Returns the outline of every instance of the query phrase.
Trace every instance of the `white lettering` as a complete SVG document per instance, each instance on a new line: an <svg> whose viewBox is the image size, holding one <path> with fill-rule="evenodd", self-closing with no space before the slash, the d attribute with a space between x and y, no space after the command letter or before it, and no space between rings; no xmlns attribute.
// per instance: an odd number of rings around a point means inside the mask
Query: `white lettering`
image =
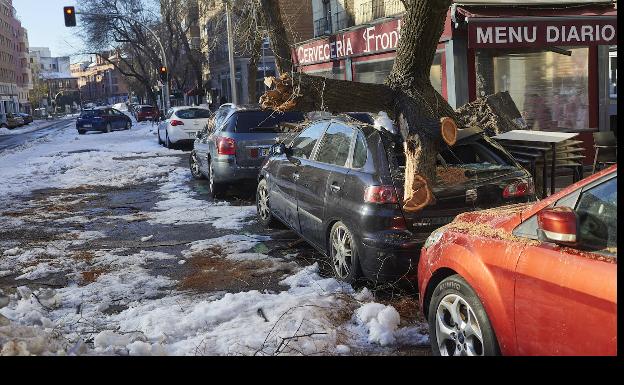
<svg viewBox="0 0 624 385"><path fill-rule="evenodd" d="M525 28L524 31L524 41L527 42L532 43L536 41L537 35L537 28L535 25L533 28L533 33L532 37L529 37L529 32L528 28Z"/></svg>
<svg viewBox="0 0 624 385"><path fill-rule="evenodd" d="M390 34L390 45L392 48L396 48L398 44L399 37L399 33L397 29L396 31L392 31Z"/></svg>
<svg viewBox="0 0 624 385"><path fill-rule="evenodd" d="M343 55L342 51L343 49L343 42L339 40L336 43L336 49L337 57L342 57Z"/></svg>
<svg viewBox="0 0 624 385"><path fill-rule="evenodd" d="M583 25L581 28L581 37L582 41L594 41L593 32L592 27L587 25Z"/></svg>
<svg viewBox="0 0 624 385"><path fill-rule="evenodd" d="M390 44L390 37L387 33L383 33L381 37L381 45L383 50L385 50L389 48Z"/></svg>
<svg viewBox="0 0 624 385"><path fill-rule="evenodd" d="M607 42L613 39L615 35L615 30L613 26L611 25L605 25L602 30L602 36L601 36L603 41ZM610 32L608 36L606 33L608 31Z"/></svg>
<svg viewBox="0 0 624 385"><path fill-rule="evenodd" d="M324 56L324 59L331 59L330 52L331 54L331 50L329 44L325 44L323 48L324 48L323 52Z"/></svg>
<svg viewBox="0 0 624 385"><path fill-rule="evenodd" d="M526 27L519 27L513 28L515 27L510 27L509 30L509 43L513 43L515 38L516 43L517 42L522 42L522 29L526 29Z"/></svg>
<svg viewBox="0 0 624 385"><path fill-rule="evenodd" d="M366 47L364 50L364 52L371 52L370 41L370 40L375 38L375 33L374 35L375 27L368 27L364 32L364 36L363 36L366 41ZM371 36L371 31L373 32Z"/></svg>
<svg viewBox="0 0 624 385"><path fill-rule="evenodd" d="M577 42L580 41L580 40L577 29L575 26L571 26L567 39L567 41L572 41L574 38Z"/></svg>
<svg viewBox="0 0 624 385"><path fill-rule="evenodd" d="M549 42L555 42L559 41L559 35L560 37L559 29L555 26L548 26L547 28L547 32L546 41Z"/></svg>
<svg viewBox="0 0 624 385"><path fill-rule="evenodd" d="M353 53L353 49L351 43L351 39L349 38L348 37L347 41L345 54L346 56L354 54Z"/></svg>
<svg viewBox="0 0 624 385"><path fill-rule="evenodd" d="M304 51L303 47L299 47L297 50L297 54L298 62L301 63L305 61L304 55Z"/></svg>
<svg viewBox="0 0 624 385"><path fill-rule="evenodd" d="M495 27L495 42L498 43L507 43L507 34L506 27Z"/></svg>
<svg viewBox="0 0 624 385"><path fill-rule="evenodd" d="M483 28L479 27L477 27L477 43L492 43L492 31L491 27L485 28L485 33Z"/></svg>

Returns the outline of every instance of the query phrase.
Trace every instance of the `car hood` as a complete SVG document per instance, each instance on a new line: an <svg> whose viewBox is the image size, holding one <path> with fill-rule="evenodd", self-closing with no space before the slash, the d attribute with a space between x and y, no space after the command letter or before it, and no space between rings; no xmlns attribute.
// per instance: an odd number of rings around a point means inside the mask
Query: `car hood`
<svg viewBox="0 0 624 385"><path fill-rule="evenodd" d="M523 218L523 213L534 205L533 203L521 203L519 204L513 204L480 211L466 212L458 215L448 226L451 227L464 228L469 231L476 230L483 228L490 228L510 233L516 226L522 222Z"/></svg>

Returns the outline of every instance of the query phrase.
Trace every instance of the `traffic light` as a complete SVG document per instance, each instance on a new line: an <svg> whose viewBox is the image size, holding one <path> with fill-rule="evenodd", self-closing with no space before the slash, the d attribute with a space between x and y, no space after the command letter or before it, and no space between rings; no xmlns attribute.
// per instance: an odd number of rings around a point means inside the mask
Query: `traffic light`
<svg viewBox="0 0 624 385"><path fill-rule="evenodd" d="M168 81L167 80L167 67L163 66L161 66L159 70L160 75L160 79L164 82Z"/></svg>
<svg viewBox="0 0 624 385"><path fill-rule="evenodd" d="M63 8L64 10L64 14L65 26L68 27L72 27L76 26L76 18L75 7L71 6L67 6Z"/></svg>

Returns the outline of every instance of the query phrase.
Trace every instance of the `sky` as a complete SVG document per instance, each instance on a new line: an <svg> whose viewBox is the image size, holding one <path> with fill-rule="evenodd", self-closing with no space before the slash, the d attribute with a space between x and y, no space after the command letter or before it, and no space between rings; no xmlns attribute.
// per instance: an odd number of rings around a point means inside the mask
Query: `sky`
<svg viewBox="0 0 624 385"><path fill-rule="evenodd" d="M29 45L32 47L49 47L53 56L71 56L83 49L80 39L74 36L77 31L76 27L70 28L64 26L63 6L76 5L76 0L13 0L13 5L17 11L17 15L23 26L27 29L29 38ZM71 62L79 61L85 57L76 56L71 58Z"/></svg>

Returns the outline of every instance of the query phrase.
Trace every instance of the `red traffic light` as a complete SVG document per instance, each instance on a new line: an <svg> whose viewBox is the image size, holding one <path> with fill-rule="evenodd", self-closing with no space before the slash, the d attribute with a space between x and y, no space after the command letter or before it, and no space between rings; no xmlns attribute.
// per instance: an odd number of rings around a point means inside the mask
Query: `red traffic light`
<svg viewBox="0 0 624 385"><path fill-rule="evenodd" d="M71 27L76 26L76 18L75 7L71 6L68 6L63 8L64 12L64 16L65 24L66 27Z"/></svg>
<svg viewBox="0 0 624 385"><path fill-rule="evenodd" d="M160 74L160 78L163 82L167 81L167 67L163 66L161 66L159 70Z"/></svg>

